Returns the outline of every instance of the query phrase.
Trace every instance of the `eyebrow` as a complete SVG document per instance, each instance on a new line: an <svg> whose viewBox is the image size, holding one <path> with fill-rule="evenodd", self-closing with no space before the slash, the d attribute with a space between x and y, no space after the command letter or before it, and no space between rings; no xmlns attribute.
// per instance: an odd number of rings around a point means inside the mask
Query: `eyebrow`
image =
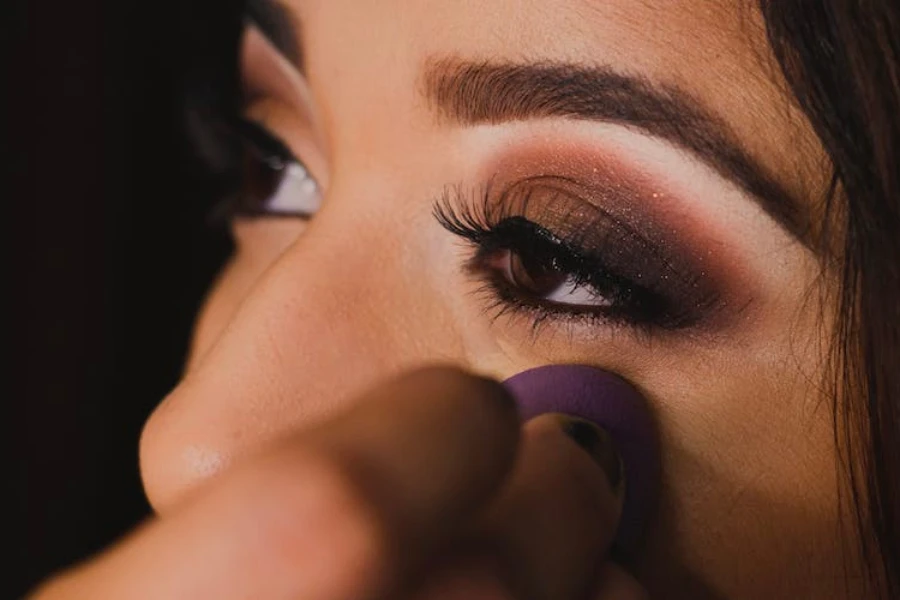
<svg viewBox="0 0 900 600"><path fill-rule="evenodd" d="M655 84L642 77L624 74L609 68L564 63L502 64L487 62L466 62L456 58L428 61L422 79L424 97L441 120L462 125L491 124L554 117L608 122L635 128L688 150L722 176L741 187L780 225L803 243L809 245L808 234L809 230L803 204L746 152L725 121L682 90Z"/></svg>

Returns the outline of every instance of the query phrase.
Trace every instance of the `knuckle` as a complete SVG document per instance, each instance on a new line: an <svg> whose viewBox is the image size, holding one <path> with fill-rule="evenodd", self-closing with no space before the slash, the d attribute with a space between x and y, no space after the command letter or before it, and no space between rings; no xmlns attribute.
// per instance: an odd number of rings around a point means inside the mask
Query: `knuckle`
<svg viewBox="0 0 900 600"><path fill-rule="evenodd" d="M254 512L254 527L257 550L278 570L303 576L305 590L324 589L334 590L336 582L350 594L368 585L386 568L390 549L388 527L349 470L324 459L313 457L301 461L299 468L296 460L290 461L290 470L286 471L283 465L268 466L257 485L259 501Z"/></svg>

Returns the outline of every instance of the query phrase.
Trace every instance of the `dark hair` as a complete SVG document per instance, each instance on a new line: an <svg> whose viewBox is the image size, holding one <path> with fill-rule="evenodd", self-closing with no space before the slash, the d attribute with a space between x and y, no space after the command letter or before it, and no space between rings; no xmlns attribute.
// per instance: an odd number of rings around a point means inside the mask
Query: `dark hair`
<svg viewBox="0 0 900 600"><path fill-rule="evenodd" d="M862 558L878 595L900 599L900 3L895 0L814 0L806 1L760 0L770 43L792 90L822 142L833 164L832 184L825 200L826 244L841 239L838 271L841 285L835 305L837 310L833 355L835 438L855 517ZM823 256L834 256L823 247Z"/></svg>

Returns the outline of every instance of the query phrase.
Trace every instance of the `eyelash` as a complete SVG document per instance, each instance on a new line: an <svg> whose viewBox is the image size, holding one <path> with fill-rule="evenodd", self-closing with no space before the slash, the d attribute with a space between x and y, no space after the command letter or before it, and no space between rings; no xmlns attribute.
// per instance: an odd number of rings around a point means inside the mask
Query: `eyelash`
<svg viewBox="0 0 900 600"><path fill-rule="evenodd" d="M635 238L628 229L608 215L599 223L585 224L584 229L597 226L619 230L604 237L605 243L593 250L585 249L581 234L576 232L564 238L522 215L534 212L528 210L529 193L519 197L503 194L499 207L491 197L490 189L467 198L459 187L447 190L434 207L434 215L442 227L472 245L473 255L464 268L482 284L480 291L487 295L495 318L510 314L529 317L534 331L551 320L606 326L626 326L647 333L657 330L678 330L694 326L717 301L715 293L697 295L688 302L678 300L666 292L666 285L675 273L667 263L659 267L656 278L639 272L630 276L611 266L604 257L617 244L630 245L634 251L646 250L646 243ZM570 285L589 289L592 295L605 301L604 306L564 304L530 296L488 263L499 251L521 256L569 276ZM694 282L682 281L672 287L700 288Z"/></svg>

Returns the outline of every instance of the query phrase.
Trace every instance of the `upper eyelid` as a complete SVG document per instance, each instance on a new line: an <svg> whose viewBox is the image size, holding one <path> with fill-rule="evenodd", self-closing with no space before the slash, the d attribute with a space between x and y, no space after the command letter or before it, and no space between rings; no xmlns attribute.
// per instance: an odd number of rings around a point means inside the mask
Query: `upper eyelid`
<svg viewBox="0 0 900 600"><path fill-rule="evenodd" d="M704 252L697 252L697 243L684 240L681 233L672 229L667 223L646 215L640 216L629 210L620 213L587 200L577 192L585 186L575 177L554 175L524 176L505 183L490 177L483 186L468 188L461 184L446 187L433 206L433 213L444 228L475 241L466 232L487 233L509 217L523 218L551 235L570 252L586 258L620 244L639 249L642 257L672 275L702 274L702 279L711 285L718 281L715 270L706 262Z"/></svg>
<svg viewBox="0 0 900 600"><path fill-rule="evenodd" d="M245 10L245 16L284 57L289 60L301 74L305 73L305 59L300 21L288 7L276 0L247 0Z"/></svg>
<svg viewBox="0 0 900 600"><path fill-rule="evenodd" d="M307 169L323 187L327 187L329 176L328 162L330 144L316 105L315 99L304 74L275 46L267 35L252 20L247 19L241 52L241 63L240 72L244 94L242 112L259 123L265 123L264 129L268 132L278 131L284 135L274 135Z"/></svg>
<svg viewBox="0 0 900 600"><path fill-rule="evenodd" d="M628 239L629 243L640 245L646 253L654 255L659 261L667 261L660 248L650 242L634 223L629 223L620 216L616 216L602 205L585 199L581 194L589 194L589 189L576 177L557 174L542 174L526 176L504 186L498 182L497 173L489 178L484 188L484 196L494 198L495 190L499 190L496 199L488 206L479 205L476 209L485 211L481 217L488 221L497 221L505 212L526 215L529 211L529 206L535 196L539 197L539 192L547 192L556 197L563 196L570 198L581 210L589 212L593 217L586 219L583 226L575 231L570 231L565 240L558 238L567 244L584 245L586 238L594 230L594 226L599 220L615 223L615 230L620 239Z"/></svg>

